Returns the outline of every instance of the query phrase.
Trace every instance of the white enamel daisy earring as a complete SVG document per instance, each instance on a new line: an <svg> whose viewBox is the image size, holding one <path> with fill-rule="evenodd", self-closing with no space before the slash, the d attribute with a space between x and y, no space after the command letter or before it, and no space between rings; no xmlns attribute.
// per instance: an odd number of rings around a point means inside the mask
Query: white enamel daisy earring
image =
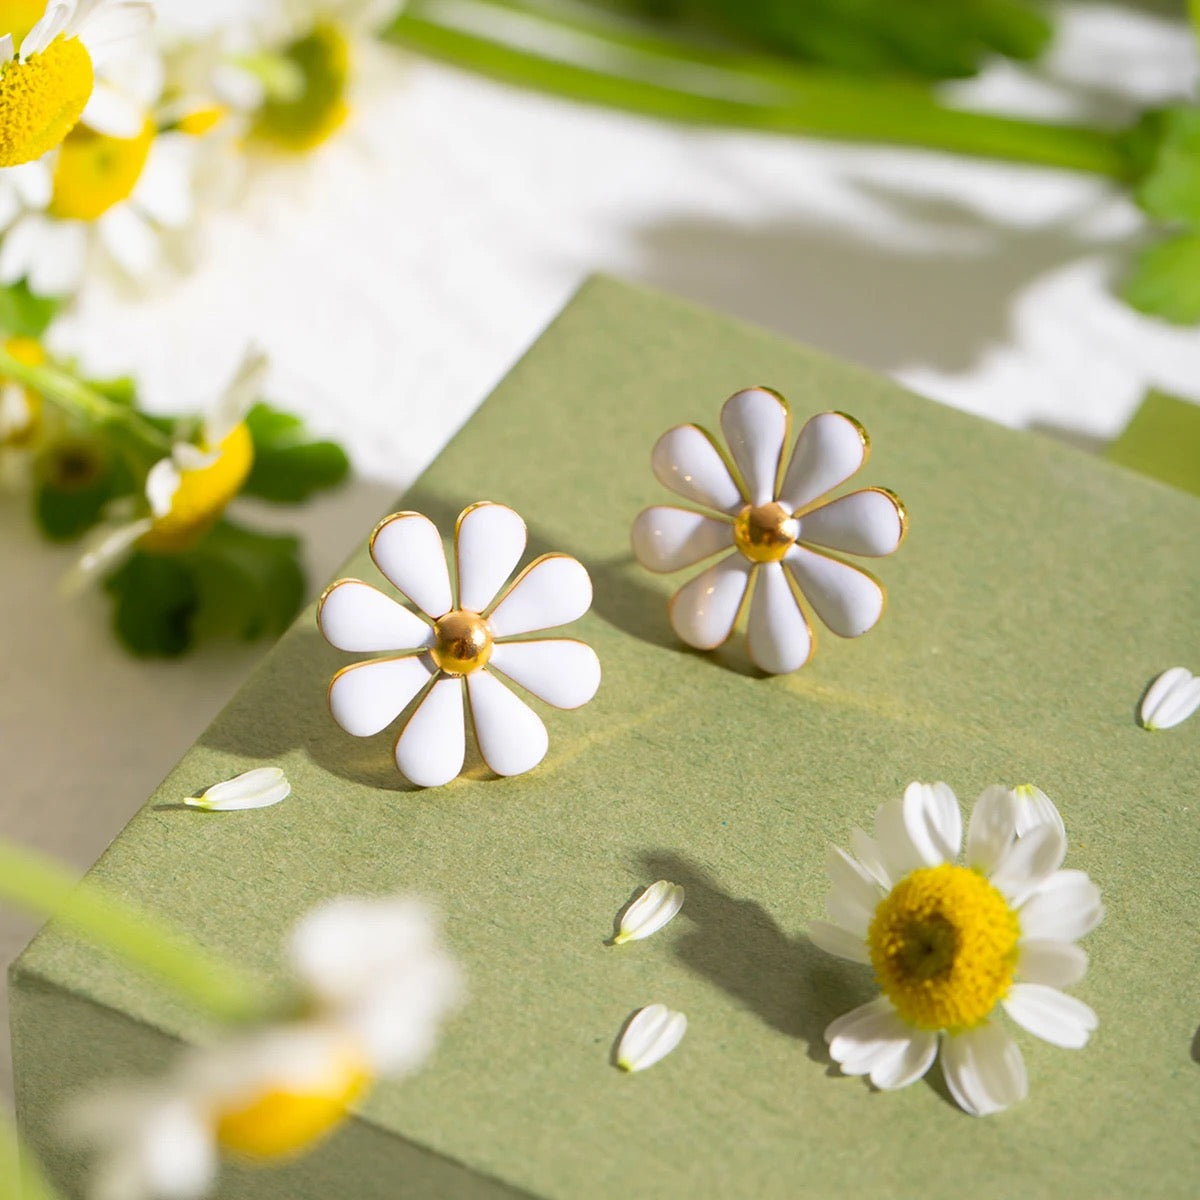
<svg viewBox="0 0 1200 1200"><path fill-rule="evenodd" d="M389 515L370 536L370 553L378 569L418 610L412 611L369 584L353 579L338 580L322 595L317 615L321 633L334 647L351 652L387 652L387 657L350 665L335 674L329 689L329 704L336 723L354 736L374 736L409 709L394 745L395 760L400 773L417 786L445 785L461 772L465 755L464 701L469 705L481 757L498 776L520 775L539 765L548 748L548 734L540 717L500 680L510 681L551 706L571 710L588 702L598 689L601 673L597 655L585 643L569 638L518 639L580 619L591 606L592 584L581 563L563 554L545 554L531 563L506 587L526 548L527 527L515 511L497 503L479 502L462 511L455 528L456 583L452 586L439 531L427 517L410 511Z"/></svg>
<svg viewBox="0 0 1200 1200"><path fill-rule="evenodd" d="M877 623L885 609L886 591L878 579L827 551L875 558L896 551L907 531L907 517L900 499L884 488L872 487L827 500L826 495L856 474L869 457L870 443L865 429L853 418L837 412L818 413L802 427L786 469L782 460L790 429L790 413L784 397L764 387L737 392L722 406L721 425L733 460L730 465L708 433L692 423L672 428L657 441L651 463L658 480L685 499L711 511L701 512L670 506L652 506L638 516L631 531L634 554L645 568L660 573L674 572L725 552L722 558L678 590L668 606L671 625L682 640L697 649L714 649L730 638L744 604L750 596L747 644L751 660L766 673L787 673L806 665L816 649L808 614L809 607L833 633L846 638L861 636Z"/></svg>

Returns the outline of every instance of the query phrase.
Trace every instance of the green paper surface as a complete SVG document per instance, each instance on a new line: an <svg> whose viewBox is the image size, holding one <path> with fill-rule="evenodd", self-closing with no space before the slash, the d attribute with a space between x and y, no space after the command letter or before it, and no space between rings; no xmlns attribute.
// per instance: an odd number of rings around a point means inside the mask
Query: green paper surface
<svg viewBox="0 0 1200 1200"><path fill-rule="evenodd" d="M1152 735L1135 722L1140 695L1161 669L1195 659L1200 592L1200 502L1054 442L995 426L911 395L893 383L685 303L600 278L588 284L402 502L451 530L458 510L483 497L513 505L530 524L530 554L556 549L579 556L594 576L595 608L571 632L595 646L605 670L598 698L576 713L543 710L552 742L543 766L520 779L496 780L477 764L445 789L409 790L393 769L390 734L357 741L336 728L325 707L327 679L349 658L324 645L308 610L95 867L95 880L185 926L204 944L270 976L281 972L284 931L303 910L331 894L413 891L438 899L472 996L423 1073L373 1090L347 1128L287 1176L227 1171L217 1194L230 1200L426 1197L861 1197L1192 1196L1200 1159L1197 1007L1200 722ZM1093 967L1075 993L1097 1010L1101 1027L1084 1051L1059 1050L1018 1031L1030 1076L1030 1099L996 1118L970 1119L950 1103L938 1072L900 1093L882 1094L830 1067L821 1033L831 1019L875 994L869 971L817 951L803 930L824 912L826 853L913 779L948 781L968 804L991 782L1040 784L1059 804L1071 838L1067 865L1088 871L1103 890L1109 916L1085 942ZM879 628L853 642L824 635L813 663L792 677L759 677L738 642L713 655L681 648L666 622L666 598L689 575L652 577L631 561L628 527L643 505L671 502L648 468L651 445L673 423L715 424L724 397L748 384L769 384L791 399L795 420L835 407L867 425L875 452L854 485L883 484L904 497L912 531L898 554L870 564L891 591ZM80 1167L53 1139L51 1116L69 1084L162 1063L176 1040L210 1037L185 1010L52 925L14 967L14 1022L19 1111L26 1133L72 1196ZM681 1047L645 1074L625 1077L609 1063L615 1037L632 1011L657 1000L687 1013L690 1025ZM284 766L295 788L286 803L257 813L207 814L179 809L179 797L263 762ZM638 888L662 876L687 886L685 909L661 934L617 949L607 945L615 915ZM345 573L381 583L365 553L366 532Z"/></svg>
<svg viewBox="0 0 1200 1200"><path fill-rule="evenodd" d="M1200 496L1200 405L1160 392L1150 392L1132 418L1126 429L1106 450L1106 456L1110 461L1151 476Z"/></svg>

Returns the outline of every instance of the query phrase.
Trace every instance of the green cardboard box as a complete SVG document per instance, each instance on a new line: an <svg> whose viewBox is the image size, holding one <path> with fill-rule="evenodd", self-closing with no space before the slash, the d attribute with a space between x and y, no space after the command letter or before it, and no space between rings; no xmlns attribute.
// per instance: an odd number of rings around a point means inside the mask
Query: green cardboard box
<svg viewBox="0 0 1200 1200"><path fill-rule="evenodd" d="M577 713L548 712L551 752L532 775L501 781L477 767L445 789L409 790L393 769L388 733L361 742L342 733L326 711L326 681L348 658L326 647L307 611L93 869L95 881L185 927L203 943L270 976L281 969L282 933L303 910L331 894L413 891L438 899L473 996L421 1075L371 1092L348 1124L310 1157L278 1171L226 1168L217 1195L232 1200L392 1200L396 1197L676 1198L1194 1196L1200 1163L1199 964L1200 720L1157 735L1138 728L1135 709L1150 679L1169 665L1198 662L1200 500L1069 448L940 407L880 378L677 300L599 278L589 283L403 500L450 531L457 511L481 497L510 503L529 521L532 552L559 549L580 557L595 579L595 607L576 630L598 650L606 675L597 699ZM870 972L817 951L803 931L824 910L824 853L912 780L947 780L967 804L989 783L1036 782L1058 802L1071 836L1067 865L1087 870L1104 891L1108 917L1086 941L1093 967L1075 992L1099 1013L1100 1029L1084 1051L1061 1051L1018 1033L1030 1073L1030 1099L997 1117L971 1119L954 1108L937 1076L890 1095L831 1069L821 1033L831 1019L874 994ZM912 522L906 546L876 567L891 595L879 628L855 642L826 637L813 663L793 676L759 677L736 645L712 655L685 650L670 632L664 602L679 580L649 576L631 561L629 525L642 506L667 500L648 467L654 439L676 422L712 424L727 394L760 382L782 391L799 419L830 407L854 414L871 432L875 455L857 483L883 483L903 496ZM82 1164L55 1139L55 1114L73 1089L104 1076L159 1071L179 1044L204 1036L194 1015L51 924L12 969L13 1028L20 1126L68 1197L79 1194ZM679 1050L650 1071L627 1077L610 1064L614 1038L632 1010L658 1000L687 1013L691 1026ZM176 805L199 788L263 762L283 765L295 787L286 803L260 812L204 815ZM612 919L637 887L664 876L687 886L684 913L648 941L611 948ZM345 572L379 582L365 554L366 531Z"/></svg>

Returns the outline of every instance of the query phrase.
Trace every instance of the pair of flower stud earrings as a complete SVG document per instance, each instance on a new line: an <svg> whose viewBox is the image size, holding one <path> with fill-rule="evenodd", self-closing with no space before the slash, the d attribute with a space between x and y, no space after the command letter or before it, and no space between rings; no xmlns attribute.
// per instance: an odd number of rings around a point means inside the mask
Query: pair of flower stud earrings
<svg viewBox="0 0 1200 1200"><path fill-rule="evenodd" d="M377 568L414 608L357 579L339 579L321 597L317 621L326 640L342 651L384 653L386 657L351 664L335 674L328 692L333 717L350 735L376 735L407 712L394 746L395 765L413 785L445 785L462 771L466 746L465 702L469 707L481 758L497 776L516 776L537 767L549 748L543 720L506 684L506 680L557 709L576 709L594 697L602 674L597 654L580 640L542 635L583 617L592 603L592 584L583 564L564 554L544 554L511 579L526 550L526 525L513 509L486 500L465 508L455 527L455 585L451 581L440 532L427 517L410 511L390 515L372 533L369 552ZM710 651L730 638L749 594L747 649L752 662L770 675L797 671L816 650L807 608L838 636L854 638L872 629L884 612L886 591L875 577L835 555L884 556L897 549L908 530L905 509L896 495L876 486L820 502L862 468L871 450L866 431L855 419L836 412L822 412L806 422L781 473L791 414L783 397L764 387L736 392L723 406L720 418L732 465L705 431L690 423L672 428L659 439L652 452L653 473L667 488L704 510L659 505L642 511L632 526L633 552L641 564L655 573L673 573L720 554L718 561L682 586L669 601L669 622L684 643Z"/></svg>

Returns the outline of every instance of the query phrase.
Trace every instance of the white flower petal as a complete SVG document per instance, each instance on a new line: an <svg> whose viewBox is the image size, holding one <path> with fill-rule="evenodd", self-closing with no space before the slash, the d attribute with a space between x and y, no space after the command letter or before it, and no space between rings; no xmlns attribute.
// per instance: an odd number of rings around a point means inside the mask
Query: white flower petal
<svg viewBox="0 0 1200 1200"><path fill-rule="evenodd" d="M71 12L71 6L66 3L60 2L48 5L43 15L32 27L23 39L20 50L20 58L26 59L35 54L42 53L59 34L66 28Z"/></svg>
<svg viewBox="0 0 1200 1200"><path fill-rule="evenodd" d="M1062 864L1066 852L1066 839L1055 825L1036 825L1024 836L1016 839L994 868L989 878L991 883L1015 905L1019 905Z"/></svg>
<svg viewBox="0 0 1200 1200"><path fill-rule="evenodd" d="M53 192L53 175L47 155L40 159L7 169L6 174L24 205L30 208L41 209L49 205Z"/></svg>
<svg viewBox="0 0 1200 1200"><path fill-rule="evenodd" d="M134 279L144 278L153 270L159 258L159 242L156 233L147 220L128 202L109 209L95 225L100 240L119 268Z"/></svg>
<svg viewBox="0 0 1200 1200"><path fill-rule="evenodd" d="M961 812L955 793L943 782L928 784L915 782L908 785L903 798L902 812L906 830L914 847L926 865L933 866L956 859L960 850L962 835L962 821Z"/></svg>
<svg viewBox="0 0 1200 1200"><path fill-rule="evenodd" d="M582 706L594 697L601 681L601 669L598 657L588 645L574 639L549 639L533 641L496 643L488 664L540 699L560 709L572 709Z"/></svg>
<svg viewBox="0 0 1200 1200"><path fill-rule="evenodd" d="M466 677L467 693L481 756L492 771L501 776L515 776L531 770L541 762L548 750L548 733L540 717L511 690L486 670L479 670Z"/></svg>
<svg viewBox="0 0 1200 1200"><path fill-rule="evenodd" d="M232 779L210 786L197 797L185 797L184 804L188 806L213 811L231 811L263 808L282 802L291 792L291 786L283 771L275 766L250 770Z"/></svg>
<svg viewBox="0 0 1200 1200"><path fill-rule="evenodd" d="M1011 790L1001 785L991 785L980 795L972 811L968 830L966 856L967 865L988 876L1007 851L1015 837L1016 815L1016 797Z"/></svg>
<svg viewBox="0 0 1200 1200"><path fill-rule="evenodd" d="M895 496L882 488L872 488L851 493L805 514L801 521L800 538L803 542L851 554L875 557L891 554L901 543L905 530L904 510Z"/></svg>
<svg viewBox="0 0 1200 1200"><path fill-rule="evenodd" d="M434 641L432 627L413 612L369 584L353 579L342 579L332 585L320 599L318 611L318 625L325 639L338 649L353 652L412 650L428 648Z"/></svg>
<svg viewBox="0 0 1200 1200"><path fill-rule="evenodd" d="M970 1115L983 1116L998 1112L1025 1098L1028 1090L1026 1070L1020 1051L1013 1039L998 1024L987 1023L971 1031L955 1035L942 1035L942 1068L947 1085L958 1104Z"/></svg>
<svg viewBox="0 0 1200 1200"><path fill-rule="evenodd" d="M158 460L149 470L145 484L145 494L151 510L155 517L161 518L169 513L174 497L182 483L181 472L173 457Z"/></svg>
<svg viewBox="0 0 1200 1200"><path fill-rule="evenodd" d="M392 723L430 680L432 673L422 656L413 655L405 658L386 659L354 664L344 668L335 675L329 687L328 699L331 712L336 722L353 736L364 737L376 734Z"/></svg>
<svg viewBox="0 0 1200 1200"><path fill-rule="evenodd" d="M654 473L662 484L687 500L733 515L740 511L746 502L710 436L695 425L682 425L672 429L660 437L652 452L652 466Z"/></svg>
<svg viewBox="0 0 1200 1200"><path fill-rule="evenodd" d="M1085 951L1070 942L1050 939L1023 939L1019 942L1016 972L1021 981L1055 987L1066 987L1077 983L1085 977L1089 958Z"/></svg>
<svg viewBox="0 0 1200 1200"><path fill-rule="evenodd" d="M793 512L807 506L855 474L865 462L869 453L869 441L865 431L858 422L841 413L827 412L812 417L801 430L780 490L779 501Z"/></svg>
<svg viewBox="0 0 1200 1200"><path fill-rule="evenodd" d="M868 924L882 898L883 892L873 877L858 863L838 847L828 846L826 856L826 868L830 881L829 900L837 905L838 913L843 912L853 914L853 923L838 921L844 928L861 936L865 936ZM839 919L832 906L829 911Z"/></svg>
<svg viewBox="0 0 1200 1200"><path fill-rule="evenodd" d="M233 377L204 417L204 439L208 446L217 447L246 417L250 410L262 397L269 368L269 358L260 348L250 345Z"/></svg>
<svg viewBox="0 0 1200 1200"><path fill-rule="evenodd" d="M80 119L81 123L98 133L120 139L133 139L141 135L146 119L146 111L140 103L125 92L107 83L102 79L97 79Z"/></svg>
<svg viewBox="0 0 1200 1200"><path fill-rule="evenodd" d="M1147 692L1142 702L1140 712L1142 724L1149 730L1163 730L1177 725L1200 709L1200 679L1183 667L1174 667L1165 672L1156 679Z"/></svg>
<svg viewBox="0 0 1200 1200"><path fill-rule="evenodd" d="M910 1040L901 1053L890 1057L882 1057L870 1073L869 1078L874 1085L883 1090L896 1090L910 1085L925 1076L929 1070L937 1054L939 1038L936 1032L920 1030L910 1030Z"/></svg>
<svg viewBox="0 0 1200 1200"><path fill-rule="evenodd" d="M88 236L85 224L74 221L50 221L35 215L26 215L5 236L0 254L0 280L12 282L24 275L31 291L40 296L62 296L71 293L78 287L83 275L88 256Z"/></svg>
<svg viewBox="0 0 1200 1200"><path fill-rule="evenodd" d="M1099 890L1083 871L1070 869L1058 871L1042 882L1020 908L1018 915L1023 938L1060 940L1072 942L1087 934L1099 924L1104 914Z"/></svg>
<svg viewBox="0 0 1200 1200"><path fill-rule="evenodd" d="M480 502L469 507L458 517L455 542L459 596L458 608L482 613L493 601L516 567L525 551L527 536L526 524L515 511L503 505L490 502Z"/></svg>
<svg viewBox="0 0 1200 1200"><path fill-rule="evenodd" d="M645 889L623 914L617 935L613 939L613 943L618 945L629 941L640 940L650 936L661 929L675 917L681 909L685 898L684 887L665 880L659 880Z"/></svg>
<svg viewBox="0 0 1200 1200"><path fill-rule="evenodd" d="M449 576L441 537L433 523L425 516L411 511L392 514L377 526L370 539L370 553L380 571L415 605L433 619L437 619L449 612L453 606Z"/></svg>
<svg viewBox="0 0 1200 1200"><path fill-rule="evenodd" d="M726 401L721 411L721 425L732 456L746 484L747 498L752 505L765 505L774 500L782 453L790 422L787 404L775 392L762 388L751 388L737 392Z"/></svg>
<svg viewBox="0 0 1200 1200"><path fill-rule="evenodd" d="M175 231L186 227L194 217L194 203L192 182L192 140L185 135L166 133L156 137L131 199L141 212L158 225Z"/></svg>
<svg viewBox="0 0 1200 1200"><path fill-rule="evenodd" d="M140 538L152 528L152 522L149 517L114 527L101 527L89 542L87 548L73 568L65 576L61 585L62 594L69 596L77 594L90 584L107 575L127 557Z"/></svg>
<svg viewBox="0 0 1200 1200"><path fill-rule="evenodd" d="M867 873L885 890L889 890L897 880L892 876L877 843L861 829L856 828L851 831L851 846L854 856Z"/></svg>
<svg viewBox="0 0 1200 1200"><path fill-rule="evenodd" d="M733 545L732 524L696 512L668 506L656 506L644 510L635 520L631 535L633 551L639 562L648 569L660 573L669 573L694 564Z"/></svg>
<svg viewBox="0 0 1200 1200"><path fill-rule="evenodd" d="M1042 790L1031 784L1022 784L1013 789L1015 805L1015 824L1017 836L1022 836L1038 825L1046 824L1054 827L1065 840L1066 834L1064 822L1056 806Z"/></svg>
<svg viewBox="0 0 1200 1200"><path fill-rule="evenodd" d="M677 1047L687 1029L687 1018L683 1013L672 1011L662 1004L653 1004L638 1011L626 1027L617 1048L617 1065L627 1072L641 1071L655 1064Z"/></svg>
<svg viewBox="0 0 1200 1200"><path fill-rule="evenodd" d="M861 570L797 544L790 549L784 561L801 591L823 622L839 637L857 637L871 629L882 616L885 605L885 591L880 583Z"/></svg>
<svg viewBox="0 0 1200 1200"><path fill-rule="evenodd" d="M1069 1049L1083 1048L1098 1025L1098 1020L1093 1010L1081 1001L1050 986L1034 983L1014 983L1002 1003L1009 1016L1030 1033L1054 1045Z"/></svg>
<svg viewBox="0 0 1200 1200"><path fill-rule="evenodd" d="M904 800L899 798L885 803L878 807L875 818L875 843L883 865L890 880L898 881L914 869L934 864L927 861L924 855L913 843L906 826L904 815Z"/></svg>
<svg viewBox="0 0 1200 1200"><path fill-rule="evenodd" d="M868 1075L876 1086L903 1086L924 1074L933 1058L928 1055L928 1033L910 1027L900 1017L886 997L880 997L843 1015L828 1026L824 1034L833 1059L846 1075ZM922 1062L923 1067L917 1075L913 1073Z"/></svg>
<svg viewBox="0 0 1200 1200"><path fill-rule="evenodd" d="M584 616L592 604L593 592L590 576L580 562L565 554L546 554L535 560L517 577L490 613L488 620L495 639L501 639L554 628L574 621Z"/></svg>
<svg viewBox="0 0 1200 1200"><path fill-rule="evenodd" d="M759 667L770 674L783 674L797 670L809 661L815 648L815 643L807 621L779 562L760 564L751 601L747 642L749 657Z"/></svg>
<svg viewBox="0 0 1200 1200"><path fill-rule="evenodd" d="M811 921L808 926L808 934L813 943L826 952L850 961L865 964L870 962L869 950L864 938L856 935L831 922L821 921Z"/></svg>
<svg viewBox="0 0 1200 1200"><path fill-rule="evenodd" d="M693 647L708 650L721 645L732 633L749 581L752 564L735 552L706 570L678 590L669 603L669 616L672 627L682 640Z"/></svg>
<svg viewBox="0 0 1200 1200"><path fill-rule="evenodd" d="M128 2L96 5L84 18L72 22L73 31L78 34L91 54L95 51L117 42L132 40L149 31L154 23L154 4L129 0Z"/></svg>
<svg viewBox="0 0 1200 1200"><path fill-rule="evenodd" d="M465 723L462 680L456 677L440 678L430 690L399 734L394 752L397 767L408 780L420 787L440 786L451 781L461 772L465 756Z"/></svg>
<svg viewBox="0 0 1200 1200"><path fill-rule="evenodd" d="M8 62L14 57L15 51L15 47L13 37L11 33L5 33L0 38L0 62Z"/></svg>

